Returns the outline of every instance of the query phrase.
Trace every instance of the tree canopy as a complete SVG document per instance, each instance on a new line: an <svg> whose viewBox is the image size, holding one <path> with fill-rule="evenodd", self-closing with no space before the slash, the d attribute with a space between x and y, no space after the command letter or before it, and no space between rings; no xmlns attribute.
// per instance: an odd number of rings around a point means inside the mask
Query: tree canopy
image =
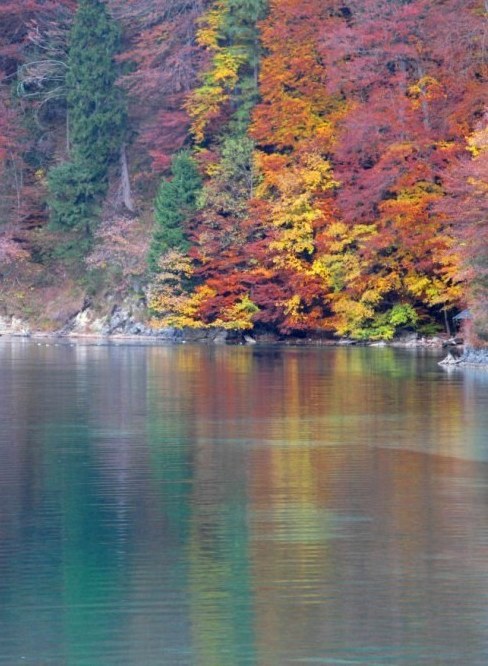
<svg viewBox="0 0 488 666"><path fill-rule="evenodd" d="M110 239L120 238L119 229L138 229L133 261L123 252L127 265L136 266L153 315L174 325L271 330L287 335L318 331L360 339L389 339L402 329L432 331L446 324L457 310L468 305L474 314L473 332L480 341L488 336L486 312L486 106L488 17L484 0L145 0L128 3L121 0L32 0L22 3L3 2L0 14L0 272L15 279L52 283L70 272L57 249L70 242L88 268L103 265L92 256L110 259ZM135 193L135 205L123 210L120 191ZM123 256L114 244L114 258Z"/></svg>

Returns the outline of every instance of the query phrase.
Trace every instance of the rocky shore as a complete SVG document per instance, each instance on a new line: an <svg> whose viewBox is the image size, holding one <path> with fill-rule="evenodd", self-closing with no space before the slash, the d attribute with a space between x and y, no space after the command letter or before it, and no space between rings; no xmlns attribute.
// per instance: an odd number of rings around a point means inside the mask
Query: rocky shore
<svg viewBox="0 0 488 666"><path fill-rule="evenodd" d="M156 328L143 321L140 310L136 307L114 306L109 314L100 315L87 304L56 330L42 331L37 329L28 322L14 316L0 316L0 335L9 336L43 338L50 337L76 339L136 340L169 344L183 344L187 343L208 344L250 345L259 344L281 344L301 346L366 346L383 347L387 346L436 350L444 348L451 350L441 364L452 366L488 366L488 351L469 348L463 349L463 338L443 335L425 336L408 332L389 342L381 341L360 342L345 338L338 339L319 333L304 336L284 337L271 333L232 331L218 328L210 329L194 329Z"/></svg>
<svg viewBox="0 0 488 666"><path fill-rule="evenodd" d="M445 358L439 362L439 365L447 368L460 367L469 367L488 368L488 349L481 349L467 346L463 348L463 353L460 355L455 355L449 352Z"/></svg>

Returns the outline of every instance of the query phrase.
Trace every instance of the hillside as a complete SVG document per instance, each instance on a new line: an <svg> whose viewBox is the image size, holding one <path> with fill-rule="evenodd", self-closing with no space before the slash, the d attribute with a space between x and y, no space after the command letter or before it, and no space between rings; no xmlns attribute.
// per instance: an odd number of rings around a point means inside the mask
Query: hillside
<svg viewBox="0 0 488 666"><path fill-rule="evenodd" d="M101 316L130 305L147 325L304 335L314 333L364 340L388 340L405 329L426 334L453 329L453 315L467 307L471 314L465 329L471 343L482 346L488 341L488 10L485 0L31 0L20 3L7 0L0 8L0 316L15 316L44 331L58 330L88 305Z"/></svg>

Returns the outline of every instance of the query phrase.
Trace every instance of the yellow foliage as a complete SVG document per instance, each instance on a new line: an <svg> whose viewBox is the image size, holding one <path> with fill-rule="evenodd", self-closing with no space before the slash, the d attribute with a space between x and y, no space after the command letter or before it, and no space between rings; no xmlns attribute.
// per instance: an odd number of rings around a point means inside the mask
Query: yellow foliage
<svg viewBox="0 0 488 666"><path fill-rule="evenodd" d="M184 290L183 281L192 275L193 268L191 259L178 250L170 250L160 258L159 263L160 271L150 286L148 297L149 308L158 316L152 322L158 326L172 326L179 327L175 322L175 318L182 317L180 327L196 325L194 315L196 311L189 296Z"/></svg>
<svg viewBox="0 0 488 666"><path fill-rule="evenodd" d="M211 78L215 81L230 88L234 87L238 81L238 70L243 61L243 57L233 53L229 48L216 53L214 58L213 67L211 74Z"/></svg>
<svg viewBox="0 0 488 666"><path fill-rule="evenodd" d="M412 101L413 108L419 108L423 101L441 97L446 97L446 94L442 85L438 80L431 76L425 75L419 79L416 83L408 87L408 94Z"/></svg>
<svg viewBox="0 0 488 666"><path fill-rule="evenodd" d="M371 306L378 305L382 300L383 296L383 292L377 289L366 289L361 295L360 302L367 306Z"/></svg>
<svg viewBox="0 0 488 666"><path fill-rule="evenodd" d="M199 22L201 26L197 32L197 43L206 49L212 56L209 69L201 77L202 85L192 92L186 102L185 107L192 121L191 130L196 143L202 143L205 138L205 132L210 121L218 115L224 104L228 101L230 93L235 89L239 79L239 69L246 59L236 49L219 43L221 38L222 27L229 12L228 0L216 0L211 8L201 17Z"/></svg>
<svg viewBox="0 0 488 666"><path fill-rule="evenodd" d="M188 114L193 121L191 128L195 141L202 142L205 136L204 133L210 119L218 114L222 104L229 98L221 85L208 83L195 90L185 105Z"/></svg>
<svg viewBox="0 0 488 666"><path fill-rule="evenodd" d="M248 294L244 294L235 304L224 310L220 317L213 322L211 326L218 328L223 328L229 330L249 330L253 328L253 317L260 309L253 303Z"/></svg>
<svg viewBox="0 0 488 666"><path fill-rule="evenodd" d="M303 167L300 171L300 179L306 191L325 191L333 189L339 186L339 182L333 179L331 166L330 162L317 153L312 153L307 155L303 162Z"/></svg>
<svg viewBox="0 0 488 666"><path fill-rule="evenodd" d="M301 300L300 296L296 294L289 299L283 303L285 313L289 315L295 316L295 317L299 315L299 309L301 304Z"/></svg>
<svg viewBox="0 0 488 666"><path fill-rule="evenodd" d="M468 147L467 148L474 158L478 158L482 154L488 150L488 124L473 132L474 133L467 138Z"/></svg>
<svg viewBox="0 0 488 666"><path fill-rule="evenodd" d="M181 277L189 278L193 272L192 262L190 258L177 249L171 249L160 257L158 261L159 272L156 277L155 280L157 284L163 284L169 280L178 279Z"/></svg>
<svg viewBox="0 0 488 666"><path fill-rule="evenodd" d="M209 298L215 297L216 291L205 285L196 288L194 292L190 294L185 293L167 292L161 292L148 300L151 309L161 315L153 322L159 326L167 326L177 328L207 328L208 326L203 323L199 315L200 306Z"/></svg>
<svg viewBox="0 0 488 666"><path fill-rule="evenodd" d="M366 304L353 299L344 293L333 304L332 308L335 314L334 321L335 327L338 335L347 335L352 331L360 329L365 321L374 317L374 309Z"/></svg>
<svg viewBox="0 0 488 666"><path fill-rule="evenodd" d="M217 50L219 35L225 16L226 11L228 11L227 0L217 0L214 8L210 10L199 19L199 22L201 26L197 32L196 39L198 44L210 50Z"/></svg>

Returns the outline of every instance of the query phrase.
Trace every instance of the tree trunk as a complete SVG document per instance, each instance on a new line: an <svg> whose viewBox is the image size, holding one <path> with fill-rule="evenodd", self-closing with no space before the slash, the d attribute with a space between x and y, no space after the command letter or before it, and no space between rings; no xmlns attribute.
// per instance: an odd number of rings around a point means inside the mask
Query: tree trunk
<svg viewBox="0 0 488 666"><path fill-rule="evenodd" d="M66 113L66 144L65 146L67 159L69 159L70 151L70 128L69 115L69 111L67 108Z"/></svg>
<svg viewBox="0 0 488 666"><path fill-rule="evenodd" d="M424 127L428 132L430 129L430 118L429 107L425 92L423 84L421 87L421 93L420 91L421 99L421 104L422 114ZM419 63L417 63L417 67L419 79L421 81L425 75L422 65Z"/></svg>
<svg viewBox="0 0 488 666"><path fill-rule="evenodd" d="M449 324L448 313L447 315L447 310L444 306L443 313L444 311L444 320L446 331L450 338L452 335L451 329Z"/></svg>
<svg viewBox="0 0 488 666"><path fill-rule="evenodd" d="M125 144L122 144L120 154L120 162L121 176L120 189L122 196L123 203L126 209L133 213L135 212L135 209L131 191L127 161L126 150Z"/></svg>

